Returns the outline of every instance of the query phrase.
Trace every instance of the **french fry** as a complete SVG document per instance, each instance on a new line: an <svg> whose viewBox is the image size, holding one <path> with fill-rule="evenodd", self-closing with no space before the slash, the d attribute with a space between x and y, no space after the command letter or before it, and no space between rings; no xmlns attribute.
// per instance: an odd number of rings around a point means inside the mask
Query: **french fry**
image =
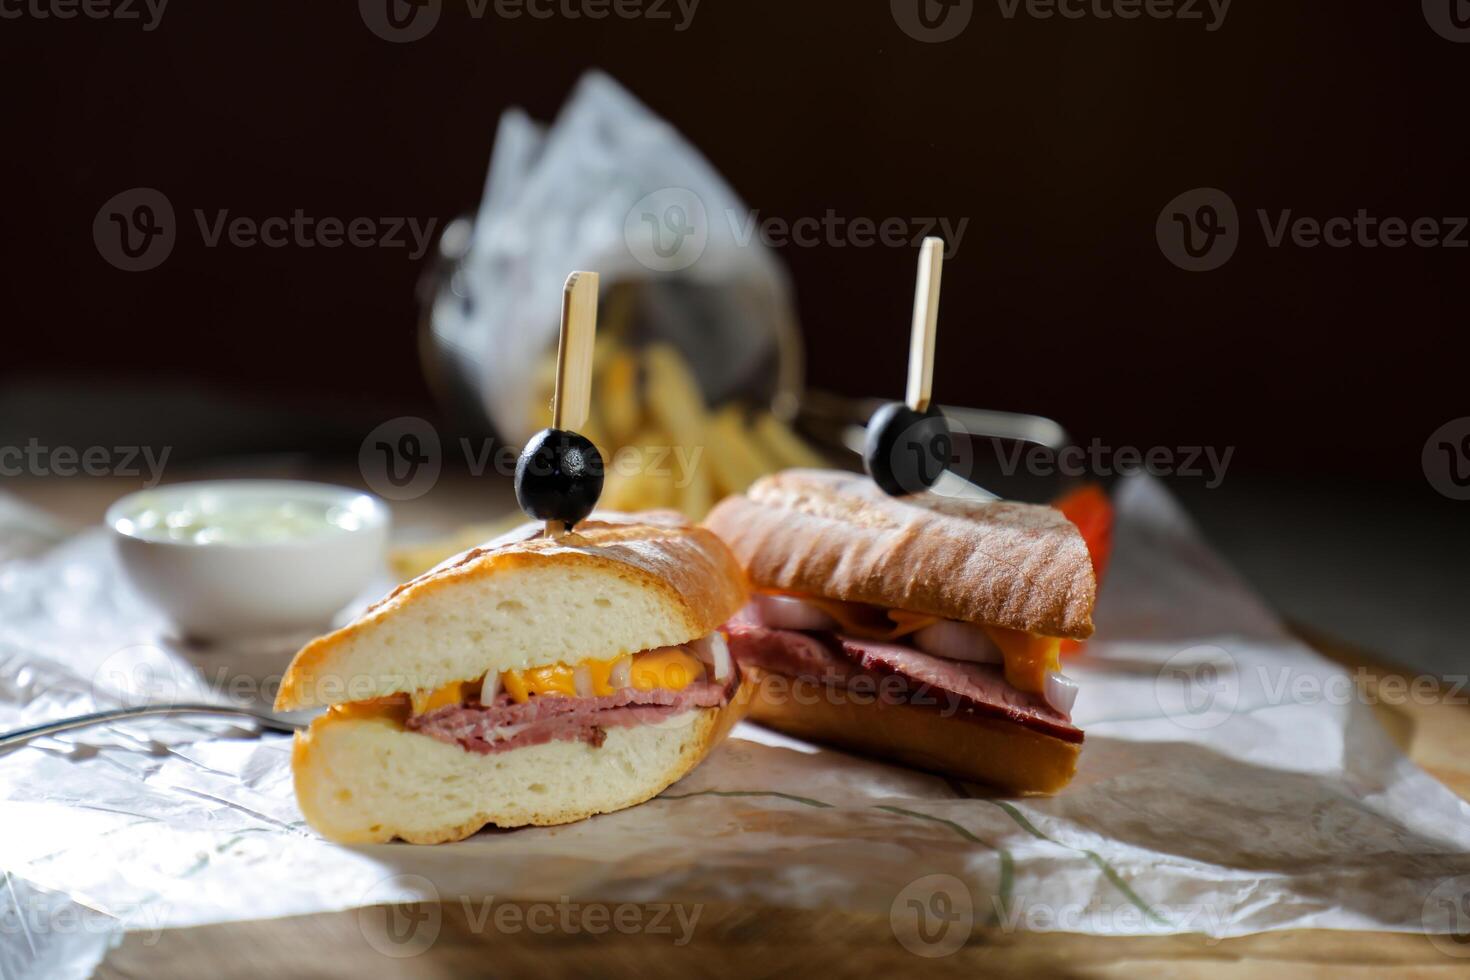
<svg viewBox="0 0 1470 980"><path fill-rule="evenodd" d="M610 475L604 485L603 493L599 501L599 507L616 511L628 511L642 509L649 496L636 476L627 477L616 475Z"/></svg>
<svg viewBox="0 0 1470 980"><path fill-rule="evenodd" d="M598 378L597 393L599 404L598 416L602 421L610 437L619 445L627 444L635 436L640 424L641 409L638 402L637 381L638 366L635 358L624 348L610 353Z"/></svg>
<svg viewBox="0 0 1470 980"><path fill-rule="evenodd" d="M784 423L765 410L749 414L741 405L729 405L712 415L707 408L696 379L685 358L672 346L664 342L635 353L612 331L600 331L594 358L594 394L600 430L583 432L598 446L609 469L601 506L624 511L673 506L695 519L701 519L720 495L741 492L762 475L787 467L824 467L827 462ZM537 418L547 418L553 373L541 370L536 378ZM620 474L614 469L619 449L637 449L646 468L637 473ZM660 457L661 473L647 471ZM640 385L640 358L644 384Z"/></svg>
<svg viewBox="0 0 1470 980"><path fill-rule="evenodd" d="M772 461L766 458L747 431L738 406L729 405L716 414L708 427L710 437L705 452L719 489L724 494L743 492L755 480L777 468Z"/></svg>
<svg viewBox="0 0 1470 980"><path fill-rule="evenodd" d="M667 434L654 430L644 430L626 450L635 450L639 453L637 470L630 472L624 472L625 463L617 458L605 460L608 466L601 506L606 509L632 511L676 506L673 472L668 455L663 456L661 472L653 472L651 468L661 453L669 453L669 440Z"/></svg>
<svg viewBox="0 0 1470 980"><path fill-rule="evenodd" d="M431 569L450 557L491 540L525 522L525 516L516 510L495 521L467 525L446 536L421 544L392 548L389 553L390 568L400 581L411 579Z"/></svg>
<svg viewBox="0 0 1470 980"><path fill-rule="evenodd" d="M648 406L653 423L671 435L675 445L690 447L704 445L708 414L697 381L683 357L669 344L655 344L644 351L644 361L647 371L647 391Z"/></svg>
<svg viewBox="0 0 1470 980"><path fill-rule="evenodd" d="M677 508L693 520L702 520L714 504L714 492L710 467L705 459L705 450L700 450L696 456L694 450L685 450L685 457L682 461L678 458L674 458L675 487L678 498ZM686 481L682 488L677 485L681 480ZM684 466L690 467L686 473Z"/></svg>
<svg viewBox="0 0 1470 980"><path fill-rule="evenodd" d="M614 500L608 505L610 509L629 512L669 508L675 505L672 481L665 477L660 477L645 473L639 473L619 480L614 490Z"/></svg>
<svg viewBox="0 0 1470 980"><path fill-rule="evenodd" d="M554 348L534 369L529 387L532 401L528 417L532 425L539 429L551 426L551 405L555 390L557 362Z"/></svg>
<svg viewBox="0 0 1470 980"><path fill-rule="evenodd" d="M768 412L760 412L756 415L753 430L757 440L768 456L774 459L780 468L824 468L829 464L806 444L791 428Z"/></svg>
<svg viewBox="0 0 1470 980"><path fill-rule="evenodd" d="M609 465L610 451L616 444L609 439L606 433L595 419L590 418L579 431L585 437L596 447L603 458L605 466Z"/></svg>
<svg viewBox="0 0 1470 980"><path fill-rule="evenodd" d="M642 481L637 477L610 476L604 485L604 490L599 503L600 507L615 511L633 511L643 509L650 496L642 485Z"/></svg>
<svg viewBox="0 0 1470 980"><path fill-rule="evenodd" d="M594 355L594 368L599 371L604 367L608 358L625 349L624 341L635 305L637 289L627 282L612 282L601 300L602 309L598 333L599 342Z"/></svg>

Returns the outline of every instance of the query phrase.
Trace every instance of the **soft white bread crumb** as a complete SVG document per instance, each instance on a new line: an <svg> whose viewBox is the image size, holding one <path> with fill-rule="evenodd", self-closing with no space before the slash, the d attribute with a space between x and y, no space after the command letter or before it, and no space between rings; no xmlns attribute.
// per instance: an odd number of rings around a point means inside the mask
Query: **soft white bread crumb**
<svg viewBox="0 0 1470 980"><path fill-rule="evenodd" d="M382 843L397 837L413 843L436 843L463 839L489 823L501 827L560 824L634 805L655 796L696 766L745 711L748 688L722 708L692 709L659 724L607 729L605 743L595 748L581 741L556 741L485 756L405 729L389 717L348 718L322 717L296 738L292 762L297 798L306 820L323 836L341 843Z"/></svg>
<svg viewBox="0 0 1470 980"><path fill-rule="evenodd" d="M297 654L281 683L276 708L292 710L364 700L478 678L487 673L595 658L604 659L663 646L679 645L709 634L742 606L747 593L743 575L725 546L709 531L679 522L637 523L591 520L566 537L515 539L472 550L402 586L350 624L312 642Z"/></svg>

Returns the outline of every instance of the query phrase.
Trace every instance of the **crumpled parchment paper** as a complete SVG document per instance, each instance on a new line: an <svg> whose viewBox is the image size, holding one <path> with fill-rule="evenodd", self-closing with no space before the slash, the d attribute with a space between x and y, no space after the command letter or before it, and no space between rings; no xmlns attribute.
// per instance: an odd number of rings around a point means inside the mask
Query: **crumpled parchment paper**
<svg viewBox="0 0 1470 980"><path fill-rule="evenodd" d="M1470 876L1470 807L1399 754L1342 670L1297 642L1201 540L1160 484L1140 476L1121 485L1115 551L1098 608L1098 638L1066 667L1082 686L1075 717L1088 734L1076 782L1055 798L993 798L983 789L798 743L747 724L688 777L646 805L559 828L488 832L453 845L341 847L322 841L304 824L291 795L287 736L248 737L231 723L137 723L41 741L0 757L0 863L8 887L0 898L0 966L6 974L87 972L123 930L151 932L178 926L346 909L384 901L495 895L530 901L731 902L889 914L896 930L928 908L967 924L1100 934L1203 933L1212 937L1303 927L1445 933L1466 928L1457 916ZM178 649L124 585L104 536L87 531L40 556L0 564L0 728L7 729L137 696L238 697L285 665L283 651L203 652ZM932 942L922 920L907 942Z"/></svg>
<svg viewBox="0 0 1470 980"><path fill-rule="evenodd" d="M486 182L466 253L455 271L453 288L436 303L429 327L434 348L449 374L470 390L500 434L521 441L541 426L532 410L536 370L555 348L564 282L571 269L598 269L603 289L603 328L616 336L619 304L611 293L616 284L638 284L646 291L637 324L640 342L671 341L692 367L710 404L719 404L738 394L757 401L799 384L799 358L781 334L794 328L794 305L787 273L754 227L759 219L696 148L607 74L590 70L580 79L553 123L543 126L516 108L500 118Z"/></svg>

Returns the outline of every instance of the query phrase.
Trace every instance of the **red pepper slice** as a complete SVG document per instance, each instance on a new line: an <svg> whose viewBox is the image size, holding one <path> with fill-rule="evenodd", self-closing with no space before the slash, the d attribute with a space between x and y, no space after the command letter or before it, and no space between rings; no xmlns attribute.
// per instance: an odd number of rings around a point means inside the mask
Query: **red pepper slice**
<svg viewBox="0 0 1470 980"><path fill-rule="evenodd" d="M1105 491L1098 484L1088 483L1062 496L1052 504L1077 526L1087 546L1097 580L1101 582L1109 558L1112 542L1113 508ZM1084 645L1081 641L1063 640L1060 652L1071 653L1080 650Z"/></svg>

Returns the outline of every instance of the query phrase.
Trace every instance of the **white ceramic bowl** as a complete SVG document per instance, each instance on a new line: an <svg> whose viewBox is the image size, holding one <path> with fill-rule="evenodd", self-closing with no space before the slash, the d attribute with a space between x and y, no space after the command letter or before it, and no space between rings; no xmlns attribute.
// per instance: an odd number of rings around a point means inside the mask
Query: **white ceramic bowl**
<svg viewBox="0 0 1470 980"><path fill-rule="evenodd" d="M381 568L390 520L388 506L376 497L344 487L298 481L234 480L173 484L131 494L116 501L105 515L125 570L136 589L172 620L186 637L207 640L279 635L322 628L365 588ZM157 517L171 513L181 515L172 531ZM275 534L259 531L261 514L269 515ZM241 514L255 516L255 523L238 520Z"/></svg>

